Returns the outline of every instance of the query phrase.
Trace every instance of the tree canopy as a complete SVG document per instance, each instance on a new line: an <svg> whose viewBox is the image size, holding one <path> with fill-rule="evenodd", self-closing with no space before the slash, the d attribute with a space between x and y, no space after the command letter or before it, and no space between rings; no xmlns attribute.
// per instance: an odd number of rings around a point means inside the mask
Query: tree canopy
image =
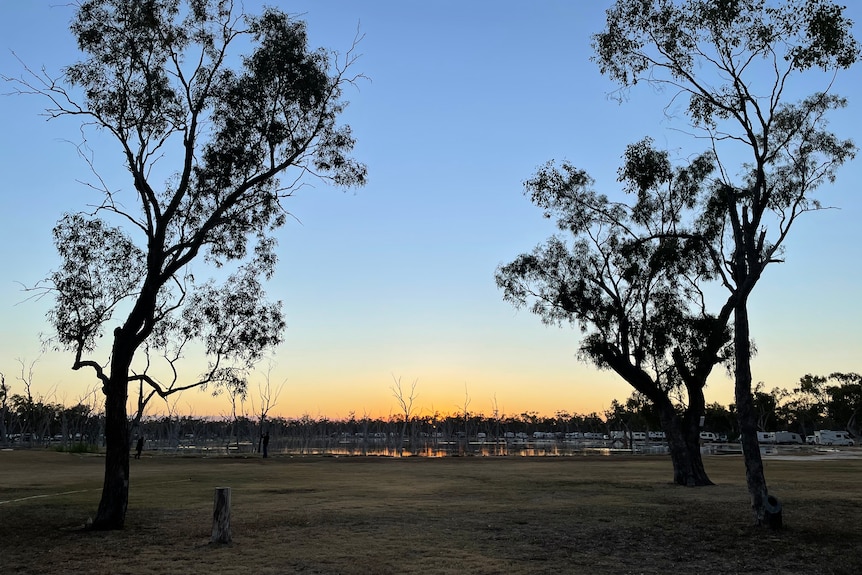
<svg viewBox="0 0 862 575"><path fill-rule="evenodd" d="M84 102L75 103L76 92L52 83L39 88L55 102L52 114L83 116L84 121L112 134L121 146L134 186L134 198L104 188L104 202L91 214L69 214L55 227L55 239L63 264L49 279L58 296L50 317L57 330L56 344L76 352L76 367L91 366L105 379L100 364L84 360L121 304L133 301L128 328L136 344L165 352L195 337L202 339L212 364L200 381L230 381L232 370L224 368L223 359L238 359L246 367L277 341L284 324L278 304L266 302L261 280L271 276L276 260L274 230L284 224L287 213L281 203L301 184L304 173L324 177L340 185L356 185L364 182L365 168L347 156L354 143L348 126L338 126L336 119L346 105L340 100L342 87L356 78L345 76L350 58L329 74L337 55L308 49L304 23L272 9L257 17L234 14L226 2L191 2L186 6L177 1L127 2L119 1L84 1L71 28L87 58L67 68L64 78L69 86L84 93ZM219 268L234 260L243 262L220 288L212 282L196 282L187 265L199 255ZM258 46L237 71L228 66L231 47L241 36L249 36ZM157 185L149 175L160 170L171 175L163 185ZM148 383L163 393L169 389L148 377Z"/></svg>
<svg viewBox="0 0 862 575"><path fill-rule="evenodd" d="M821 185L834 181L838 167L854 157L856 148L850 139L842 139L828 129L827 116L847 103L829 91L833 74L854 64L860 50L851 32L852 22L843 15L843 8L828 0L790 0L776 5L762 0L619 0L608 10L605 30L594 36L595 60L602 71L626 90L643 81L674 90L670 99L687 98L686 113L693 129L698 130L714 153L718 171L713 184L699 201L700 218L686 234L700 239L712 262L712 272L729 293L724 303L733 307L735 397L746 463L746 475L756 520L762 524L768 499L757 437L757 415L753 407L751 363L752 350L747 301L768 265L781 261L785 240L799 215L822 208L815 194ZM810 90L810 74L818 69L825 71L824 90L810 93L793 102L794 94Z"/></svg>
<svg viewBox="0 0 862 575"><path fill-rule="evenodd" d="M692 351L690 344L702 338L699 323L712 321L705 307L700 281L710 270L698 243L673 235L691 216L691 208L714 167L709 153L685 167L673 168L666 152L656 150L649 138L628 146L618 175L624 190L636 197L630 205L622 201L613 201L593 189L593 180L583 171L566 162L561 165L547 164L525 184L526 193L573 241L557 234L529 253L498 269L496 277L505 299L517 306L526 306L548 324L574 323L585 333L580 349L585 358L602 368L619 368L614 357L638 369L649 369L659 388L670 388L679 382L679 374L673 370L673 349ZM638 389L642 394L653 395L652 391Z"/></svg>
<svg viewBox="0 0 862 575"><path fill-rule="evenodd" d="M580 346L581 356L602 369L612 369L657 408L670 444L676 482L685 485L709 484L700 459L698 425L705 408L703 389L713 367L725 359L724 348L729 340L726 326L732 307L724 306L716 316L707 309L702 285L712 276L709 258L702 248L700 239L684 232L698 214L694 209L715 168L712 153L706 153L684 166L673 166L667 153L656 149L649 138L628 146L618 174L624 192L633 198L630 202L614 201L592 189L594 183L587 173L566 162L561 165L547 164L525 184L526 192L567 237L558 235L496 270L496 279L505 299L517 307L527 307L548 324L574 323L584 333ZM681 397L687 405L680 416L674 397Z"/></svg>
<svg viewBox="0 0 862 575"><path fill-rule="evenodd" d="M668 401L657 380L673 375L686 383L689 394L700 392L728 337L728 323L734 322L731 366L748 483L757 522L764 523L768 499L756 431L758 422L751 390L752 343L748 315L748 300L767 266L782 261L784 245L793 224L802 214L822 208L815 191L835 179L837 168L855 156L855 144L829 131L827 116L847 103L829 91L833 74L852 65L860 53L842 8L826 0L784 2L776 5L762 0L619 0L608 10L605 30L593 36L594 59L603 73L621 85L619 95L643 81L671 91L669 105L687 99L686 116L699 141L707 142L705 151L676 167L646 139L629 147L619 176L625 190L637 198L630 202L613 201L590 190L590 176L570 165L546 166L527 185L534 202L576 238L570 246L557 237L498 270L497 280L505 298L520 306L532 300L531 309L547 322L574 321L585 332L580 350L599 367L611 367L658 406ZM801 78L818 68L826 72L824 90L793 99L811 84ZM705 295L704 281L724 286L727 296L710 305ZM705 406L701 396L696 400L701 413Z"/></svg>
<svg viewBox="0 0 862 575"><path fill-rule="evenodd" d="M62 263L46 281L56 300L49 317L56 331L53 344L74 353L73 369L91 368L101 382L106 396L106 434L108 446L105 486L94 528L122 527L127 502L129 437L126 409L129 382L138 381L163 397L182 389L207 385L243 387L245 371L279 340L285 324L279 302L268 302L264 286L277 264L275 231L288 219L285 201L311 176L345 187L364 184L367 168L350 156L355 143L349 127L337 121L346 106L342 90L360 77L351 73L356 42L345 54L309 48L305 23L271 7L259 15L244 14L233 2L222 0L83 0L70 27L84 58L68 66L59 80L33 71L18 80L19 91L48 97L51 117L76 117L85 128L108 133L121 151L131 187L115 191L96 175L103 201L89 211L64 215L53 232ZM180 379L175 366L193 340L201 343L210 365L197 379ZM198 260L226 270L224 282L198 278L189 265ZM98 344L116 315L120 318L107 352ZM151 368L157 354L167 363L167 376L157 376Z"/></svg>

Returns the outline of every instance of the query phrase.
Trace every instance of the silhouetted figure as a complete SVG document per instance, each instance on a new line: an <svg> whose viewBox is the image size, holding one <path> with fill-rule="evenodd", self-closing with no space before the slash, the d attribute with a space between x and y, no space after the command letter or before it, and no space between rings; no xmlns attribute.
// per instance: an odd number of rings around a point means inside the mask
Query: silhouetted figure
<svg viewBox="0 0 862 575"><path fill-rule="evenodd" d="M268 454L269 432L266 432L263 436L262 445L263 443L263 458L268 458Z"/></svg>
<svg viewBox="0 0 862 575"><path fill-rule="evenodd" d="M134 457L136 459L140 459L141 455L144 445L144 440L143 436L139 436L136 445L136 453Z"/></svg>

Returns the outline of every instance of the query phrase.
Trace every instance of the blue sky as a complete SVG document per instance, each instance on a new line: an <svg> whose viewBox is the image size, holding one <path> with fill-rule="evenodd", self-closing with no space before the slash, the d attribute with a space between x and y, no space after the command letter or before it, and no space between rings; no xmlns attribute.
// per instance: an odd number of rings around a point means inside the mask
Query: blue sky
<svg viewBox="0 0 862 575"><path fill-rule="evenodd" d="M494 403L503 413L600 411L631 392L625 382L577 361L578 330L544 327L537 318L502 301L493 279L494 268L536 245L556 230L522 194L522 183L549 159L566 159L587 170L604 193L619 194L615 173L625 146L646 136L686 154L700 152L696 142L679 134L686 120L664 114L669 95L638 87L622 105L607 96L615 88L590 60L590 35L601 30L608 2L410 1L332 1L277 3L307 20L311 45L346 51L357 33L364 35L356 69L370 78L344 94L351 103L343 118L358 139L355 155L369 166L369 185L347 193L313 182L290 201L293 220L279 234L279 270L269 289L273 298L284 300L288 323L284 344L276 352L271 380L285 383L276 411L288 415L385 415L396 408L390 389L393 377L418 381L416 406L423 411L456 411L469 399L469 411L491 413ZM49 301L27 301L20 284L32 285L57 265L50 229L63 212L78 209L95 199L80 182L93 178L72 144L81 141L77 123L67 118L47 122L39 114L45 103L35 97L0 97L0 169L4 175L0 208L0 370L20 393L18 359L36 363L33 390L54 401L74 401L94 385L91 373L72 373L70 355L40 351L39 334L50 329L44 320ZM753 376L770 387L792 387L803 374L862 370L862 307L859 303L862 232L861 158L840 170L837 183L821 193L825 204L841 208L808 215L797 224L787 245L786 263L769 268L751 301L752 329L758 349ZM31 67L55 74L77 57L67 26L73 9L46 2L5 2L0 5L0 73L15 76L22 70L12 51ZM834 117L833 126L842 136L856 138L862 112L862 68L857 67L837 80L834 91L848 98L851 106ZM89 135L98 172L118 188L131 187L110 140ZM180 412L217 415L229 411L227 399L186 392L177 403ZM707 401L732 402L732 386L719 368L707 388ZM850 18L862 23L862 5L848 7ZM252 392L264 376L253 374ZM246 1L246 10L257 11L257 2Z"/></svg>

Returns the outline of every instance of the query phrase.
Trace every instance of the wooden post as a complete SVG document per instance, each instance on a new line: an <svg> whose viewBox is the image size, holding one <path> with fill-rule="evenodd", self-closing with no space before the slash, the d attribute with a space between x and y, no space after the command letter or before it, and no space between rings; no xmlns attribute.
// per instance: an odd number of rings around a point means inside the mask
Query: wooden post
<svg viewBox="0 0 862 575"><path fill-rule="evenodd" d="M230 524L231 487L217 487L214 494L213 523L211 543L230 543L232 539Z"/></svg>

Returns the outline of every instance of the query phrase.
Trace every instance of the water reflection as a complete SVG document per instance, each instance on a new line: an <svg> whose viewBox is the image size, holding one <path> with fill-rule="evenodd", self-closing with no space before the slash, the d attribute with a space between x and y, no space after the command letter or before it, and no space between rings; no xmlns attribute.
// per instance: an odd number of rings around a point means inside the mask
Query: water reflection
<svg viewBox="0 0 862 575"><path fill-rule="evenodd" d="M623 447L620 443L607 440L531 440L493 439L473 440L457 439L453 440L405 441L399 455L398 443L386 438L359 438L346 440L342 438L319 437L315 438L281 438L270 443L269 452L274 455L293 456L337 456L424 457L428 458L474 456L483 457L507 456L524 457L557 457L593 455L606 456L640 454L667 454L667 444L656 442L636 442L628 447ZM257 445L251 442L233 442L228 444L198 440L170 448L153 445L155 449L188 453L223 453L236 455L255 453Z"/></svg>
<svg viewBox="0 0 862 575"><path fill-rule="evenodd" d="M400 451L397 438L382 433L378 434L343 436L283 436L270 439L269 454L287 456L359 456L382 457L422 457L429 458L475 456L482 457L508 456L517 457L557 457L582 456L656 455L669 454L668 446L664 441L642 440L626 444L619 440L599 439L470 438L458 437L447 439L432 437L405 438ZM170 453L213 455L256 455L259 446L257 442L195 437L190 435L178 440L147 440L146 449ZM805 445L761 445L762 456L779 457L822 454L824 447ZM740 443L706 442L701 444L701 453L705 455L742 455ZM843 455L862 456L862 448L830 448Z"/></svg>

